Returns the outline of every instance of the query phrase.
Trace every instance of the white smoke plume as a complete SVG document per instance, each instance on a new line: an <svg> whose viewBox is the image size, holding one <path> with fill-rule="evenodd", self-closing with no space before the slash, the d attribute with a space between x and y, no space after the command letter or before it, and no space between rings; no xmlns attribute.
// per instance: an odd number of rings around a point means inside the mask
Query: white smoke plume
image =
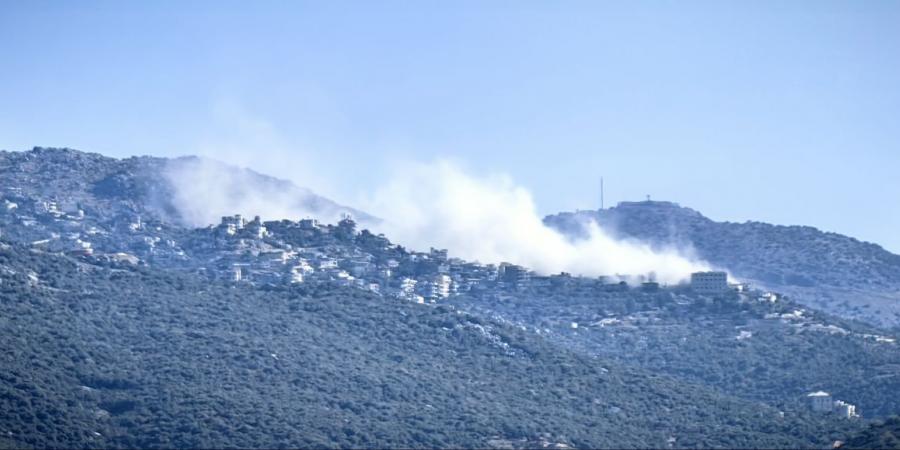
<svg viewBox="0 0 900 450"><path fill-rule="evenodd" d="M259 215L265 220L313 218L334 224L346 211L352 213L362 225L384 233L393 241L417 250L425 250L431 247L447 248L453 256L488 263L508 262L525 266L542 273L567 272L578 275L594 276L619 274L637 276L654 273L659 282L676 283L688 277L691 272L710 269L705 263L693 260L676 251L654 251L647 245L613 239L595 224L589 224L589 239L573 241L543 224L529 192L504 175L480 177L469 175L457 165L447 161L400 164L381 185L370 194L358 196L362 209L381 220L341 206L296 185L207 159L183 158L171 163L166 175L174 188L173 204L186 224L201 226L217 223L222 216L239 213L248 216ZM214 106L215 127L197 150L202 155L211 155L245 167L252 167L297 181L300 186L312 186L330 195L341 194L343 198L353 198L352 193L336 191L330 183L340 183L340 171L327 170L335 164L325 164L316 153L297 151L297 143L287 141L272 123L249 112L238 102L223 99Z"/></svg>
<svg viewBox="0 0 900 450"><path fill-rule="evenodd" d="M218 223L222 216L240 214L250 217L258 215L267 220L287 219L296 220L308 217L314 217L326 222L336 222L345 213L355 213L290 182L262 175L247 169L237 168L217 161L204 158L189 157L171 160L163 172L173 189L172 204L178 212L180 220L188 225L200 227Z"/></svg>
<svg viewBox="0 0 900 450"><path fill-rule="evenodd" d="M692 260L674 251L654 252L648 245L614 240L595 224L589 224L589 239L573 241L543 223L529 192L516 184L507 176L495 175L479 178L467 174L456 165L446 160L429 164L405 164L365 202L365 209L384 219L379 227L388 237L414 249L426 249L431 246L449 249L451 255L484 263L508 262L525 266L544 274L564 272L589 276L625 274L634 276L654 273L659 282L676 283L688 278L691 272L710 269L705 263Z"/></svg>

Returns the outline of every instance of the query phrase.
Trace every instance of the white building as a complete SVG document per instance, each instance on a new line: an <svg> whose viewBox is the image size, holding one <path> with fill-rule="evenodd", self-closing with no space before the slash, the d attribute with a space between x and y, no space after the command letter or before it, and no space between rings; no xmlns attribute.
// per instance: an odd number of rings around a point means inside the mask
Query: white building
<svg viewBox="0 0 900 450"><path fill-rule="evenodd" d="M834 412L842 418L848 419L859 416L856 412L855 405L850 404L840 400L836 400L833 405L834 409Z"/></svg>
<svg viewBox="0 0 900 450"><path fill-rule="evenodd" d="M300 283L304 282L304 274L305 272L302 266L298 265L292 268L290 274L290 279L291 283Z"/></svg>
<svg viewBox="0 0 900 450"><path fill-rule="evenodd" d="M430 293L429 298L433 301L449 297L452 280L448 275L443 275L443 274L435 277L434 281L430 284Z"/></svg>
<svg viewBox="0 0 900 450"><path fill-rule="evenodd" d="M691 289L698 293L703 293L712 294L724 292L728 289L727 276L726 272L716 271L711 271L707 272L696 272L691 274Z"/></svg>
<svg viewBox="0 0 900 450"><path fill-rule="evenodd" d="M308 261L304 259L299 259L292 269L292 272L297 272L303 274L309 274L314 272L315 270L308 262Z"/></svg>
<svg viewBox="0 0 900 450"><path fill-rule="evenodd" d="M806 395L810 402L810 406L813 411L820 412L828 412L832 411L833 405L833 401L831 396L829 393L822 391L818 391Z"/></svg>
<svg viewBox="0 0 900 450"><path fill-rule="evenodd" d="M240 282L243 278L243 267L240 265L235 264L232 268L232 280L235 282Z"/></svg>
<svg viewBox="0 0 900 450"><path fill-rule="evenodd" d="M324 258L319 261L319 269L322 270L333 269L338 267L338 260L331 258Z"/></svg>
<svg viewBox="0 0 900 450"><path fill-rule="evenodd" d="M399 293L401 298L412 300L416 297L415 289L417 284L417 280L408 277L402 279L400 283Z"/></svg>
<svg viewBox="0 0 900 450"><path fill-rule="evenodd" d="M267 229L261 220L260 216L255 216L253 221L245 224L246 226L254 236L254 237L258 239L262 239L268 235Z"/></svg>
<svg viewBox="0 0 900 450"><path fill-rule="evenodd" d="M807 395L812 411L826 413L836 413L839 417L847 419L859 417L855 405L839 400L834 400L829 393L822 391L817 391Z"/></svg>
<svg viewBox="0 0 900 450"><path fill-rule="evenodd" d="M134 220L133 222L129 223L128 228L132 231L138 231L143 229L143 223L140 215L137 215Z"/></svg>
<svg viewBox="0 0 900 450"><path fill-rule="evenodd" d="M245 221L242 215L238 214L231 216L223 216L221 220L221 225L227 227L235 229L241 229L245 226Z"/></svg>

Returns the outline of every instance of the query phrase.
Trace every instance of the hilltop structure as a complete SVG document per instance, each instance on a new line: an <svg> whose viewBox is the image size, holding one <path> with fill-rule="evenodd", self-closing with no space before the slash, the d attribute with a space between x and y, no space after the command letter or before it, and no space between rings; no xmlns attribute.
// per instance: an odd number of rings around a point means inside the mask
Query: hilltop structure
<svg viewBox="0 0 900 450"><path fill-rule="evenodd" d="M810 404L811 411L822 413L833 413L842 418L847 419L858 417L860 416L856 411L856 406L840 400L836 400L827 392L821 391L818 391L807 394Z"/></svg>
<svg viewBox="0 0 900 450"><path fill-rule="evenodd" d="M706 272L700 272L692 273L690 283L691 289L695 292L703 294L716 294L724 292L728 290L727 273L719 271L710 271Z"/></svg>

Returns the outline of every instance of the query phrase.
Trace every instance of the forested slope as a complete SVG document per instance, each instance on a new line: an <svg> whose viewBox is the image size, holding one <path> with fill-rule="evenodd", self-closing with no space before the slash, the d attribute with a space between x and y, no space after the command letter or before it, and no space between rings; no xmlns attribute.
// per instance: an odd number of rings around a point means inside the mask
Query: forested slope
<svg viewBox="0 0 900 450"><path fill-rule="evenodd" d="M0 252L0 350L4 371L0 373L0 430L5 446L64 447L427 447L539 446L559 443L579 447L659 447L671 444L687 447L821 447L853 432L859 424L804 415L780 418L774 408L718 394L712 390L567 351L525 330L488 322L445 307L426 306L385 299L356 290L282 288L266 290L203 282L190 276L131 266L101 267L4 243Z"/></svg>

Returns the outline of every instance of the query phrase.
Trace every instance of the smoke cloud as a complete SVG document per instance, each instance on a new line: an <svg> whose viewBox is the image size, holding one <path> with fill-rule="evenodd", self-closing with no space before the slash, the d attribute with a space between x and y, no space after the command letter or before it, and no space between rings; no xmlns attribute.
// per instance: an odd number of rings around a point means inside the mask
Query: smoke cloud
<svg viewBox="0 0 900 450"><path fill-rule="evenodd" d="M258 215L267 220L287 219L294 220L311 217L327 222L336 222L346 212L358 217L363 214L336 204L290 182L263 175L248 169L239 168L206 158L188 157L171 160L163 173L172 188L173 194L170 200L173 207L178 211L179 219L187 225L201 227L219 222L222 216L237 214L248 216Z"/></svg>
<svg viewBox="0 0 900 450"><path fill-rule="evenodd" d="M453 256L489 263L508 262L525 266L542 273L566 272L589 276L624 274L635 276L654 273L659 282L676 283L688 277L691 272L710 269L707 264L687 258L674 250L656 252L645 244L615 240L594 223L589 224L589 238L573 241L543 223L529 192L504 175L474 176L467 174L457 165L447 160L428 164L402 164L387 183L375 191L364 203L366 209L385 220L377 228L392 239L412 248L425 249L431 246L449 249Z"/></svg>
<svg viewBox="0 0 900 450"><path fill-rule="evenodd" d="M574 241L543 223L530 193L506 175L472 176L450 161L399 164L385 183L361 200L365 211L373 213L382 220L375 220L367 214L338 205L290 182L277 179L208 159L191 157L172 160L166 170L166 175L173 188L172 204L187 225L204 226L218 222L222 216L240 213L248 216L259 215L268 220L313 217L325 222L336 222L343 213L350 213L365 226L384 233L393 241L417 250L433 247L447 248L453 256L485 263L511 262L545 274L564 272L588 276L636 276L653 274L659 282L676 283L688 277L691 272L710 269L707 264L689 258L674 250L655 251L645 244L613 239L595 223L588 223L588 238Z"/></svg>
<svg viewBox="0 0 900 450"><path fill-rule="evenodd" d="M355 196L365 213L344 207L291 183L203 158L181 158L172 161L166 173L174 192L171 202L186 224L204 226L218 222L221 216L239 213L249 216L260 215L265 220L313 218L334 223L345 213L351 213L362 226L384 233L391 240L419 251L433 247L447 248L452 256L488 263L511 262L546 274L564 272L585 276L618 275L638 276L653 273L659 282L676 283L688 277L691 272L710 269L707 264L693 259L674 249L655 251L643 243L616 240L594 223L588 224L589 238L575 241L544 225L530 193L506 175L473 176L453 162L441 160L430 163L402 163L394 166L380 186L369 193ZM286 141L273 124L248 112L237 102L224 100L217 103L213 111L216 126L196 150L201 155L211 155L245 167L253 167L326 192L330 197L353 198L352 193L337 191L331 183L341 183L341 171L317 159L323 155L296 150L308 146Z"/></svg>

